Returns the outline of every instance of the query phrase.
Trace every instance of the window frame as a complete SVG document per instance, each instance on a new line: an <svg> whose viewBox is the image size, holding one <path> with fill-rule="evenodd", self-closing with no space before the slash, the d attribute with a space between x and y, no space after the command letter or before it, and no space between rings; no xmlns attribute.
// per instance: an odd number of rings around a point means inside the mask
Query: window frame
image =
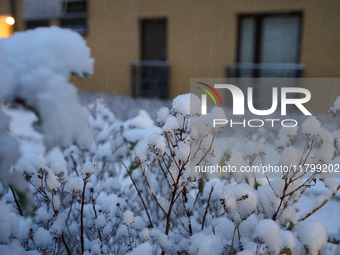
<svg viewBox="0 0 340 255"><path fill-rule="evenodd" d="M88 26L88 0L75 0L69 1L65 0L62 2L63 6L63 10L65 10L65 12L63 16L59 18L59 26L63 28L68 28L80 34L80 35L84 36L88 35L89 31ZM67 12L68 4L76 3L77 2L84 4L85 8L85 10L77 11L71 11ZM73 20L76 24L62 24L65 23L72 22ZM83 27L83 31L77 27ZM78 21L80 25L76 25L77 21ZM80 24L83 23L85 24Z"/></svg>
<svg viewBox="0 0 340 255"><path fill-rule="evenodd" d="M237 17L237 45L236 43L237 48L236 53L236 63L240 63L241 49L241 43L242 19L247 18L255 18L255 28L253 32L254 34L254 40L253 51L254 49L253 63L257 64L261 64L261 43L263 39L262 27L264 18L269 17L285 17L296 16L299 18L298 31L299 35L298 36L296 62L297 65L300 61L301 53L302 31L303 25L303 15L302 11L296 11L292 12L281 12L259 13L255 13L239 14ZM253 69L253 78L259 77L259 69ZM238 70L237 72L237 78L238 76Z"/></svg>

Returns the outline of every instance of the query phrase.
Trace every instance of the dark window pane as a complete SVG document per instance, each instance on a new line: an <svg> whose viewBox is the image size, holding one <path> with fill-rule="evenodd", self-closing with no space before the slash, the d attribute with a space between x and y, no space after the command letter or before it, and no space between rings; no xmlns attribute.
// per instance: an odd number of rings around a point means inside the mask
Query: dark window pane
<svg viewBox="0 0 340 255"><path fill-rule="evenodd" d="M60 20L60 27L64 28L68 28L74 31L80 33L78 34L85 35L87 32L87 19L85 18L66 18Z"/></svg>
<svg viewBox="0 0 340 255"><path fill-rule="evenodd" d="M166 19L147 19L142 21L141 25L142 33L142 57L141 55L142 60L152 60L165 61L167 56L166 48L166 23L167 25Z"/></svg>
<svg viewBox="0 0 340 255"><path fill-rule="evenodd" d="M167 19L143 19L141 22L141 57L142 61L136 65L132 67L133 78L134 94L135 96L167 98L167 94L169 71L169 66L166 61L167 55L167 39L166 35L167 27Z"/></svg>
<svg viewBox="0 0 340 255"><path fill-rule="evenodd" d="M26 28L27 30L32 29L39 27L45 27L49 26L49 20L29 20L31 21L26 21Z"/></svg>
<svg viewBox="0 0 340 255"><path fill-rule="evenodd" d="M254 55L255 33L255 19L252 17L245 17L240 19L240 31L239 58L239 62L244 63L250 63L254 61Z"/></svg>
<svg viewBox="0 0 340 255"><path fill-rule="evenodd" d="M300 16L269 16L264 18L263 17L262 27L261 50L261 63L297 63L298 59L299 38L299 34Z"/></svg>
<svg viewBox="0 0 340 255"><path fill-rule="evenodd" d="M66 1L68 2L64 2L64 9L66 13L84 12L87 12L87 1Z"/></svg>

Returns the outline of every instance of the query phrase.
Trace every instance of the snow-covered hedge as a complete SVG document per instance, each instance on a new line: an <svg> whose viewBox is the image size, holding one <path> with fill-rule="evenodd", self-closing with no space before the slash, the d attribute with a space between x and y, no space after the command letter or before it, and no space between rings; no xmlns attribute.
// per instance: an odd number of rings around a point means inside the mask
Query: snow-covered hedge
<svg viewBox="0 0 340 255"><path fill-rule="evenodd" d="M0 111L0 179L2 184L0 190L0 254L240 254L327 254L327 242L339 243L339 235L327 233L325 226L320 222L308 218L333 197L340 188L340 184L316 172L307 178L292 172L282 173L282 179L268 179L263 186L248 176L231 176L227 179L210 179L192 174L192 169L197 165L210 164L214 156L216 137L221 130L211 127L211 118L225 118L223 111L216 107L207 116L200 116L200 112L190 112L190 102L200 108L200 99L192 94L181 95L174 99L171 109L163 108L159 110L156 126L146 112L141 110L138 116L123 122L115 118L114 114L99 100L90 105L87 109L79 104L75 88L68 81L68 76L73 73L88 77L92 72L93 61L90 57L90 52L81 37L70 31L52 27L20 33L0 41L0 52L8 62L0 62L1 101L15 101L34 111L40 117L36 127L44 136L47 152L38 158L35 164L22 160L16 163L20 156L18 142L8 130L8 118ZM315 117L310 117L302 125L302 133L298 135L298 129L281 129L275 145L281 164L322 163L329 164L335 155L339 155L339 132L332 134L322 127ZM264 160L266 146L263 139L249 139L241 152L228 143L228 154L224 164L251 165L258 160ZM306 189L312 188L316 181L323 181L329 192L320 196L309 213L298 217L299 201ZM292 143L297 135L305 136L305 147L301 150Z"/></svg>

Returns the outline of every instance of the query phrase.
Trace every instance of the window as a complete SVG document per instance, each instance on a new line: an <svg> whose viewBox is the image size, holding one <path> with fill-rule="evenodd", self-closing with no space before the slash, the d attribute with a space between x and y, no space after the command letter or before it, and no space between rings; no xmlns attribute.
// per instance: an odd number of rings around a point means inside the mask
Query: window
<svg viewBox="0 0 340 255"><path fill-rule="evenodd" d="M87 33L87 25L86 18L64 18L60 20L60 27L64 28L68 28L82 35L88 34Z"/></svg>
<svg viewBox="0 0 340 255"><path fill-rule="evenodd" d="M64 2L64 9L66 13L83 12L87 13L87 1L66 1L68 2Z"/></svg>
<svg viewBox="0 0 340 255"><path fill-rule="evenodd" d="M27 30L32 29L39 27L48 27L49 25L49 20L27 20L26 23L26 28Z"/></svg>
<svg viewBox="0 0 340 255"><path fill-rule="evenodd" d="M145 97L156 97L164 99L167 98L168 85L169 81L169 72L170 66L167 60L167 18L157 18L155 19L142 19L140 22L140 45L141 61L133 62L131 66L132 82L132 92L134 97L138 96Z"/></svg>
<svg viewBox="0 0 340 255"><path fill-rule="evenodd" d="M4 15L0 15L0 39L3 38L7 37L13 34L14 31L13 26L15 22L14 18L10 16Z"/></svg>
<svg viewBox="0 0 340 255"><path fill-rule="evenodd" d="M61 19L60 20L60 26L64 28L68 28L73 30L77 32L82 35L86 35L88 31L87 30L87 2L86 0L82 0L80 1L65 1L63 4L63 9L65 14L63 18Z"/></svg>
<svg viewBox="0 0 340 255"><path fill-rule="evenodd" d="M298 64L300 43L301 25L301 13L294 13L290 14L272 14L250 15L239 15L239 37L237 62L240 64L241 68L238 68L238 77L295 77L299 76Z"/></svg>
<svg viewBox="0 0 340 255"><path fill-rule="evenodd" d="M141 60L152 60L165 61L167 57L167 40L166 36L167 24L167 19L142 19L141 22Z"/></svg>

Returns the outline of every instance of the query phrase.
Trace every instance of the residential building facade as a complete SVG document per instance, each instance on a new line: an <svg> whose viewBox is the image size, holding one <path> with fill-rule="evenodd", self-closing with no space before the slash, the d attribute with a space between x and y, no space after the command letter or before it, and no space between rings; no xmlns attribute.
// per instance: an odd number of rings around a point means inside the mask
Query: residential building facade
<svg viewBox="0 0 340 255"><path fill-rule="evenodd" d="M223 1L201 0L131 0L127 1L117 0L78 0L74 1L52 0L10 0L6 5L14 4L16 8L17 30L30 29L39 26L56 25L72 29L83 35L92 51L92 55L95 59L95 72L91 80L72 79L81 90L104 92L138 96L153 96L173 99L176 95L189 92L190 78L255 77L297 77L312 78L316 77L331 78L339 78L340 56L340 2L336 0L229 0ZM340 95L340 86L325 96L334 101L336 95ZM313 86L312 94L326 93L322 88ZM316 105L316 108L326 107L326 105Z"/></svg>

